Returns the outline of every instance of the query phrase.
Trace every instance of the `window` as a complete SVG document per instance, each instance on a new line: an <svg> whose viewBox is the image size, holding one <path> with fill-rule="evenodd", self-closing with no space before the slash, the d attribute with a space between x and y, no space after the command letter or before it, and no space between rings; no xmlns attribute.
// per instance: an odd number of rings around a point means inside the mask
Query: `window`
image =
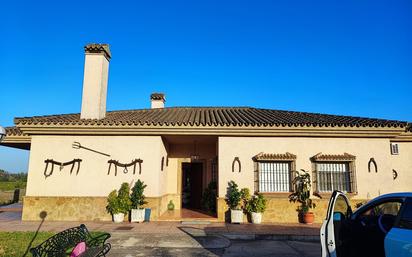
<svg viewBox="0 0 412 257"><path fill-rule="evenodd" d="M260 153L253 158L256 162L255 177L255 190L262 193L283 192L291 192L292 171L294 170L296 156L292 154L288 153L282 154L268 154Z"/></svg>
<svg viewBox="0 0 412 257"><path fill-rule="evenodd" d="M355 173L355 156L346 153L342 155L327 155L319 153L312 158L314 166L314 173L313 175L314 187L318 193L327 192L332 192L335 190L339 190L345 192L356 192Z"/></svg>
<svg viewBox="0 0 412 257"><path fill-rule="evenodd" d="M259 162L259 192L290 192L290 176L291 166L290 162Z"/></svg>
<svg viewBox="0 0 412 257"><path fill-rule="evenodd" d="M335 190L339 190L345 192L351 192L350 183L350 178L349 163L345 162L341 163L335 162L323 162L319 163L316 163L317 178L318 184L318 192L331 192Z"/></svg>
<svg viewBox="0 0 412 257"><path fill-rule="evenodd" d="M376 235L376 228L385 233L385 234L393 227L396 222L397 217L399 212L402 207L402 199L387 199L382 202L376 204L369 207L365 210L356 218L357 222L369 232L367 236L374 238Z"/></svg>
<svg viewBox="0 0 412 257"><path fill-rule="evenodd" d="M388 215L397 216L401 207L402 203L398 201L388 201L372 207L360 214L360 217L370 216L374 216L377 217L381 215Z"/></svg>
<svg viewBox="0 0 412 257"><path fill-rule="evenodd" d="M394 155L399 155L399 145L396 143L392 143L390 144L391 148L391 154Z"/></svg>

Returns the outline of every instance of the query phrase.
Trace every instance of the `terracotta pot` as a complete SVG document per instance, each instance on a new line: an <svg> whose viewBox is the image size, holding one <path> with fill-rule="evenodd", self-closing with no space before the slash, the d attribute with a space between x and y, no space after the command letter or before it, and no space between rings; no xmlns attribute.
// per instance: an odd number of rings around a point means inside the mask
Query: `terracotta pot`
<svg viewBox="0 0 412 257"><path fill-rule="evenodd" d="M231 210L233 209L230 210L231 216L231 223L242 223L243 221L243 211L241 210Z"/></svg>
<svg viewBox="0 0 412 257"><path fill-rule="evenodd" d="M302 219L303 223L308 224L313 224L315 216L313 212L306 212L308 213L303 213L302 215Z"/></svg>
<svg viewBox="0 0 412 257"><path fill-rule="evenodd" d="M123 222L125 214L124 216L124 213L116 213L118 214L113 214L113 220L115 223L119 223Z"/></svg>

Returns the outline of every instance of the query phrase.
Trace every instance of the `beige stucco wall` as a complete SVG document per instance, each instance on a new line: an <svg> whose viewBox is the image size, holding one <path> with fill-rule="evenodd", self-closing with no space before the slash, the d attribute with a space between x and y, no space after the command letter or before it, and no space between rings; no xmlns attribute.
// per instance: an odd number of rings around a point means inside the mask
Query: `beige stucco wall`
<svg viewBox="0 0 412 257"><path fill-rule="evenodd" d="M193 144L170 144L159 136L33 136L31 146L27 191L27 196L24 204L23 219L28 220L38 219L39 213L46 210L50 214L48 220L110 220L110 215L105 211L106 197L113 189L119 189L121 183L126 182L132 185L139 179L143 180L147 186L145 194L149 202L146 207L152 207L152 219L155 219L167 210L167 205L171 199L175 204L176 210L181 208L181 162L190 162L190 156L193 150ZM76 176L77 165L70 176L70 166L66 166L60 171L59 166L55 165L53 174L46 178L44 172L46 159L52 159L59 162L66 162L77 158L82 159L80 170ZM128 167L129 173L123 174L123 168L119 167L116 177L113 165L109 175L107 175L109 165L107 161L111 159L117 160L122 163L127 163L136 158L143 159L142 168L142 174L138 175L138 167L136 167L136 174L133 176L133 167ZM215 144L199 144L200 161L205 163L205 177L210 178L210 167L209 163L216 154ZM80 142L82 146L112 155L108 157L83 149L72 149L73 142ZM83 205L93 203L96 198L95 206L88 212L83 210ZM163 170L160 168L164 157ZM52 165L49 164L49 173Z"/></svg>
<svg viewBox="0 0 412 257"><path fill-rule="evenodd" d="M165 147L160 136L142 136L138 137L128 136L33 136L32 138L28 177L27 196L107 196L111 190L118 189L123 182L133 183L139 179L143 180L148 185L145 191L146 195L152 197L162 196L164 193L165 176L167 169L162 172L160 170L161 160L162 156L166 156L165 151ZM60 162L66 162L76 158L82 159L80 171L78 175L75 174L76 170L70 175L70 166L66 166L60 171L58 166L54 167L53 175L45 178L44 173L46 159L53 159ZM117 160L122 163L129 163L136 158L143 159L141 176L138 173L138 167L136 167L136 174L133 176L133 167L128 167L129 173L123 174L123 168L118 168L117 176L114 175L114 169L113 165L109 176L107 175L108 169L108 165L107 161L111 159ZM73 149L71 144L75 141L80 142L83 146L112 155L108 157L83 149Z"/></svg>
<svg viewBox="0 0 412 257"><path fill-rule="evenodd" d="M342 154L346 152L356 156L356 169L358 194L352 198L357 199L370 199L384 193L406 191L412 191L412 143L400 143L400 155L391 155L390 150L390 143L389 139L362 138L275 138L253 137L219 137L219 196L224 197L226 193L227 183L231 180L236 181L241 188L246 187L254 191L254 163L252 159L255 155L261 152L270 153L283 153L288 152L297 155L296 166L297 170L304 169L310 171L312 170L312 164L310 158L320 152L327 154ZM232 172L232 163L235 157L239 157L242 167L242 173ZM376 161L378 166L378 173L372 172L368 173L368 160L373 157ZM399 174L399 178L393 181L392 169L396 169Z"/></svg>
<svg viewBox="0 0 412 257"><path fill-rule="evenodd" d="M412 142L399 142L399 155L391 155L391 170L394 169L397 171L398 175L397 179L395 181L391 181L392 186L395 186L399 188L399 190L408 191L412 191Z"/></svg>
<svg viewBox="0 0 412 257"><path fill-rule="evenodd" d="M50 220L110 220L110 215L104 210L106 197L112 189L118 189L123 182L133 183L140 178L148 185L145 192L149 202L148 206L152 208L152 218L156 219L166 211L168 202L173 199L176 209L180 209L181 193L181 167L182 163L191 161L190 156L193 152L193 144L170 142L159 136L33 136L32 138L26 199L24 204L23 219L29 220L37 219L39 211L48 210ZM218 208L219 220L224 220L225 207L224 200L228 181L235 180L241 187L247 187L254 191L254 167L253 156L261 152L270 153L282 153L289 152L296 155L296 169L312 170L311 157L320 152L327 154L342 154L346 152L356 156L357 194L351 199L361 201L387 192L412 191L412 143L399 143L400 155L390 155L390 139L367 138L310 138L220 137L217 142L198 144L197 153L204 164L204 188L210 180L212 159L218 154L219 203ZM281 195L268 195L268 208L264 216L265 222L296 222L295 207L287 201L287 194ZM60 171L58 166L54 166L54 173L50 177L44 178L45 159L53 159L60 162L67 162L76 158L82 159L81 168L78 175L75 174L76 170L70 175L70 166L66 166ZM117 176L114 175L114 166L107 176L109 158L128 164L134 158L143 159L142 174L132 174L132 166L126 175L119 166ZM315 211L317 215L316 221L320 222L326 210L327 199L321 199ZM75 140L84 146L109 154L111 158L82 149L73 149L72 144ZM367 168L369 159L373 157L377 161L378 173L369 173ZM232 172L232 164L234 157L239 157L242 167L242 173ZM97 203L87 213L83 208L93 202ZM398 179L393 180L392 169L398 170ZM161 170L161 162L163 156L164 160L163 172Z"/></svg>

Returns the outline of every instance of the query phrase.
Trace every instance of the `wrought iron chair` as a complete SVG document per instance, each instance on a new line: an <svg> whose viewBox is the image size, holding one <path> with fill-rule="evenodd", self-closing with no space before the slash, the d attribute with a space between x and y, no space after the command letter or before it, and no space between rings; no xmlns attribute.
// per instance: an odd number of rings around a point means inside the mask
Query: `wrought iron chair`
<svg viewBox="0 0 412 257"><path fill-rule="evenodd" d="M76 246L79 242L86 242L87 250L80 256L83 257L93 256L96 257L101 257L105 256L110 251L111 247L110 243L106 243L106 240L112 236L107 233L94 237L92 237L85 225L81 224L80 226L67 229L51 237L36 247L30 249L30 251L34 257L64 257L68 256L67 251L69 249Z"/></svg>

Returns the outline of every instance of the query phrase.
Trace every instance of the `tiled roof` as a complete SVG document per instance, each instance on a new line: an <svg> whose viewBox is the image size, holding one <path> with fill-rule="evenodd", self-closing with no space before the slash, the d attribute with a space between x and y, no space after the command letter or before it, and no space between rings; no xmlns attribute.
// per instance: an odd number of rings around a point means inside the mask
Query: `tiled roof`
<svg viewBox="0 0 412 257"><path fill-rule="evenodd" d="M86 53L104 53L107 58L109 59L111 58L111 54L110 49L108 44L102 44L93 43L86 45L84 48Z"/></svg>
<svg viewBox="0 0 412 257"><path fill-rule="evenodd" d="M152 100L165 100L165 94L161 93L152 93L150 97L151 99Z"/></svg>
<svg viewBox="0 0 412 257"><path fill-rule="evenodd" d="M312 157L311 159L314 161L348 161L355 160L356 158L356 156L346 153L340 155L338 154L326 154L318 153L318 154Z"/></svg>
<svg viewBox="0 0 412 257"><path fill-rule="evenodd" d="M254 160L259 161L278 160L295 160L297 156L288 152L287 152L283 154L271 153L264 153L262 152L254 156Z"/></svg>
<svg viewBox="0 0 412 257"><path fill-rule="evenodd" d="M412 132L412 123L409 123L407 126L406 131L408 132Z"/></svg>
<svg viewBox="0 0 412 257"><path fill-rule="evenodd" d="M5 128L6 132L6 136L23 136L26 134L22 133L22 132L19 128L15 127L7 127Z"/></svg>
<svg viewBox="0 0 412 257"><path fill-rule="evenodd" d="M133 126L149 125L158 126L190 126L194 127L205 126L278 126L286 127L303 126L332 127L379 127L406 128L409 123L402 121L334 115L265 109L261 109L246 107L172 107L168 108L146 109L107 112L106 118L100 120L94 119L80 119L80 114L69 114L15 118L15 123L17 126L22 125L87 125L120 126L126 125Z"/></svg>

